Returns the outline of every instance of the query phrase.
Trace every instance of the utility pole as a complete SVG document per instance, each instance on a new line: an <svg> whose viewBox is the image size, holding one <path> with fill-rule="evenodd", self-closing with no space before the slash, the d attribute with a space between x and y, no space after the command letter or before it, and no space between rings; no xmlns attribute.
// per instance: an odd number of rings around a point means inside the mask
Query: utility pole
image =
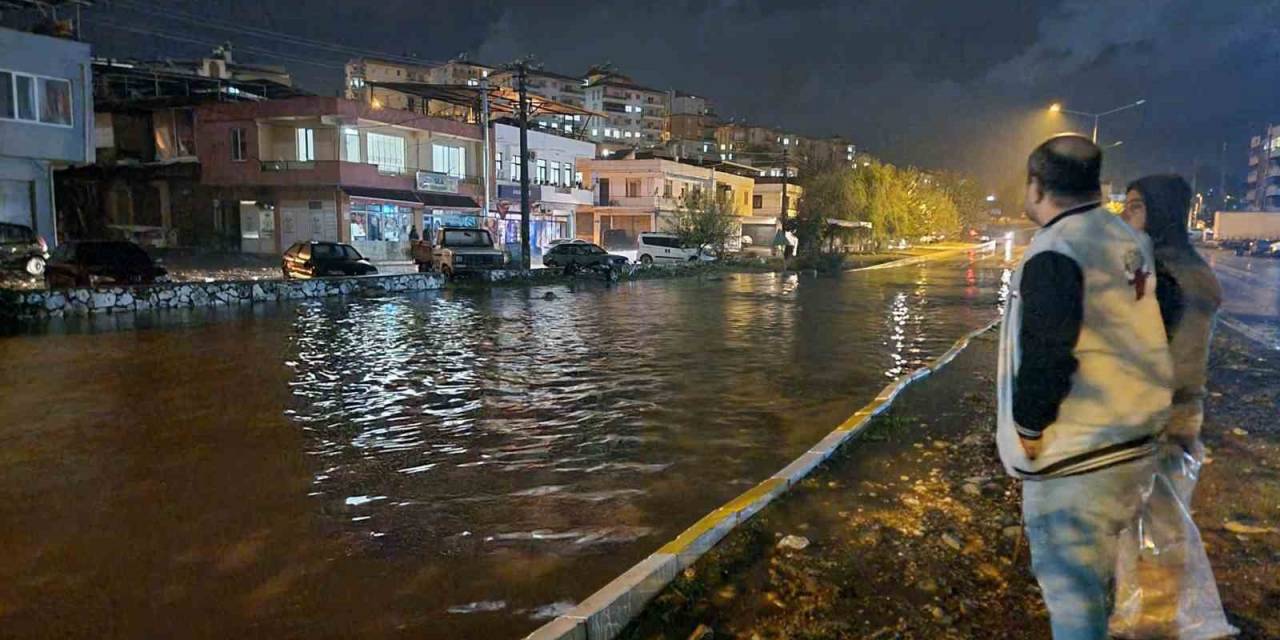
<svg viewBox="0 0 1280 640"><path fill-rule="evenodd" d="M782 156L782 178L781 207L779 219L779 223L785 232L785 226L787 217L788 201L788 186L789 176L788 147L784 145Z"/></svg>
<svg viewBox="0 0 1280 640"><path fill-rule="evenodd" d="M1222 209L1226 209L1225 175L1226 171L1225 159L1227 148L1227 142L1223 140L1220 158L1220 171L1219 194ZM1257 184L1261 185L1263 181L1259 180Z"/></svg>
<svg viewBox="0 0 1280 640"><path fill-rule="evenodd" d="M482 103L481 120L483 144L482 154L483 158L482 173L484 183L483 190L482 213L481 217L482 223L489 215L491 199L491 178L492 164L490 155L491 135L490 128L489 89L489 80L486 72L481 79L480 84L482 95Z"/></svg>
<svg viewBox="0 0 1280 640"><path fill-rule="evenodd" d="M519 132L521 175L520 179L521 195L521 220L520 225L521 247L521 266L523 270L530 270L531 264L529 176L530 176L528 157L528 103L526 81L526 75L527 65L523 59L516 63L515 68L517 73L519 108Z"/></svg>

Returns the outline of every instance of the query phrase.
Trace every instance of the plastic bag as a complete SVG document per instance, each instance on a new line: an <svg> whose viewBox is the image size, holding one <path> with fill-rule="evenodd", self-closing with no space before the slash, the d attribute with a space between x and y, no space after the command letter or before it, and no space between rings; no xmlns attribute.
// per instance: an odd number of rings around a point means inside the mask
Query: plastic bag
<svg viewBox="0 0 1280 640"><path fill-rule="evenodd" d="M1114 637L1137 640L1144 639L1208 640L1236 635L1240 632L1227 622L1210 565L1200 536L1189 511L1190 500L1200 471L1203 448L1197 443L1191 452L1174 443L1164 443L1159 451L1157 469L1149 485L1142 488L1142 504L1137 522L1121 534L1117 551L1116 604L1108 627Z"/></svg>

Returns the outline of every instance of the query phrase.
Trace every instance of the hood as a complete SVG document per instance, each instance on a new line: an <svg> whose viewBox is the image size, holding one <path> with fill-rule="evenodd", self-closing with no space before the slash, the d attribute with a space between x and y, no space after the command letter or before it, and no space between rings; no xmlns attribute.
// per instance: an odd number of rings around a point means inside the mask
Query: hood
<svg viewBox="0 0 1280 640"><path fill-rule="evenodd" d="M1138 191L1142 195L1147 211L1146 231L1157 249L1168 247L1190 247L1187 225L1192 195L1190 186L1182 177L1175 175L1154 175L1137 180L1129 185L1129 189Z"/></svg>

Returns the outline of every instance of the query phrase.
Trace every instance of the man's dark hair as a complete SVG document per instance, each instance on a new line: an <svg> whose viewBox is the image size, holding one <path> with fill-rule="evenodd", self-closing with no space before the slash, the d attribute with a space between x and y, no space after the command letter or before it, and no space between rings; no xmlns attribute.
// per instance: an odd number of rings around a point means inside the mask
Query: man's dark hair
<svg viewBox="0 0 1280 640"><path fill-rule="evenodd" d="M1102 156L1101 149L1088 138L1077 134L1061 134L1047 140L1034 149L1028 159L1028 182L1033 178L1038 180L1043 190L1057 201L1079 202L1098 197L1101 191L1100 174Z"/></svg>

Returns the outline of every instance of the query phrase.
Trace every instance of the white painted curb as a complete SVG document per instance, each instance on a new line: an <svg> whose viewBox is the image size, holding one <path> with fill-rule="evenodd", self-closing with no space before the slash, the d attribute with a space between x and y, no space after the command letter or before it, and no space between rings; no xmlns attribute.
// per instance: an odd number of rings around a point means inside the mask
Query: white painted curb
<svg viewBox="0 0 1280 640"><path fill-rule="evenodd" d="M873 401L854 413L814 446L771 477L700 519L673 540L619 576L572 609L526 636L525 640L612 640L640 613L648 602L680 573L716 544L735 527L748 519L805 477L849 440L858 435L869 425L871 418L885 411L903 389L947 365L976 337L990 330L1001 321L997 319L963 337L947 351L929 364L899 378L884 388Z"/></svg>

